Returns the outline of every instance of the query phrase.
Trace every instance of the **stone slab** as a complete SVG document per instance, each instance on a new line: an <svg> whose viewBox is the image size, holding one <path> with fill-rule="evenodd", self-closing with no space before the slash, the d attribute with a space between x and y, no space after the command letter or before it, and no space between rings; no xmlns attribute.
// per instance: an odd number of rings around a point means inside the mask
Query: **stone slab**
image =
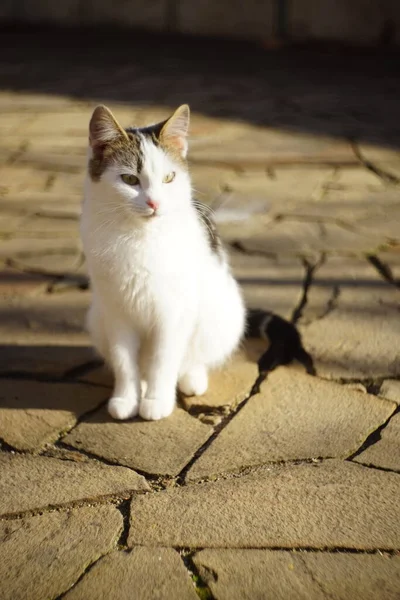
<svg viewBox="0 0 400 600"><path fill-rule="evenodd" d="M148 422L137 419L125 422L113 421L105 409L93 414L87 421L80 424L62 440L76 448L85 450L114 462L152 474L176 476L189 461L200 446L206 441L213 431L211 427L205 425L181 409L176 409L170 417L156 422Z"/></svg>
<svg viewBox="0 0 400 600"><path fill-rule="evenodd" d="M378 554L360 554L313 552L293 552L262 550L204 550L194 556L194 562L198 569L202 578L218 600L262 600L266 598L277 600L327 600L397 600L400 596L400 557Z"/></svg>
<svg viewBox="0 0 400 600"><path fill-rule="evenodd" d="M355 457L354 460L363 464L394 470L400 472L400 414L398 411L390 420L387 426L380 432L380 439Z"/></svg>
<svg viewBox="0 0 400 600"><path fill-rule="evenodd" d="M394 402L398 405L400 405L400 381L388 379L383 381L379 391L379 395Z"/></svg>
<svg viewBox="0 0 400 600"><path fill-rule="evenodd" d="M0 297L0 308L2 312L3 318L0 324L0 332L2 344L42 346L59 346L90 345L89 337L84 329L85 316L90 303L90 292L73 289L60 293L44 293L27 297L22 294L18 297Z"/></svg>
<svg viewBox="0 0 400 600"><path fill-rule="evenodd" d="M360 142L358 144L362 157L371 162L374 166L395 177L400 178L400 153L398 148L392 147L386 147L379 144L375 144Z"/></svg>
<svg viewBox="0 0 400 600"><path fill-rule="evenodd" d="M21 374L38 374L48 376L49 378L62 376L71 369L94 359L94 353L91 347L76 343L82 341L73 336L63 336L59 334L57 339L58 345L54 345L54 337L50 341L48 336L39 336L44 338L42 345L36 336L36 344L28 345L21 345L22 339L29 337L20 332L21 338L15 331L9 334L8 343L0 345L0 373L17 377Z"/></svg>
<svg viewBox="0 0 400 600"><path fill-rule="evenodd" d="M65 600L110 600L115 597L121 600L152 600L156 598L163 600L175 598L185 600L198 600L194 586L177 551L166 548L134 548L131 552L115 552L101 559L70 592L65 595Z"/></svg>
<svg viewBox="0 0 400 600"><path fill-rule="evenodd" d="M203 396L181 397L181 401L186 410L195 410L226 407L234 408L249 395L258 375L258 371L257 360L267 348L267 342L262 340L247 340L243 345L242 349L236 353L228 363L219 370L213 371L209 374L209 385L208 390Z"/></svg>
<svg viewBox="0 0 400 600"><path fill-rule="evenodd" d="M309 134L292 131L288 132L272 128L252 126L247 126L246 131L242 126L238 126L236 136L229 135L228 140L221 136L216 142L194 147L191 152L191 160L197 164L208 164L221 165L245 169L249 167L255 168L302 165L341 165L345 164L356 165L358 162L354 155L351 145L346 141L327 136Z"/></svg>
<svg viewBox="0 0 400 600"><path fill-rule="evenodd" d="M299 258L268 257L253 255L231 250L230 259L234 274L242 289L247 308L269 310L287 319L291 318L294 310L300 302L303 292L303 281L305 277L305 270Z"/></svg>
<svg viewBox="0 0 400 600"><path fill-rule="evenodd" d="M80 416L96 407L107 399L107 393L100 388L88 385L63 383L52 383L32 381L22 381L6 379L2 381L0 395L0 436L7 444L19 450L30 451L40 450L47 443L55 441L61 433L73 427Z"/></svg>
<svg viewBox="0 0 400 600"><path fill-rule="evenodd" d="M242 227L241 232L234 235L236 231L230 225L230 231L224 234L239 241L246 250L283 257L300 256L312 258L322 253L356 256L362 256L368 253L374 253L387 238L378 232L360 232L343 226L339 223L330 221L321 223L316 219L292 218L289 216L266 225L260 221L254 220Z"/></svg>
<svg viewBox="0 0 400 600"><path fill-rule="evenodd" d="M49 506L62 505L111 496L127 497L133 493L147 491L149 487L144 478L133 471L122 467L112 467L94 462L78 463L71 461L45 457L15 454L2 452L0 456L0 467L2 475L0 482L0 514L10 514L39 509Z"/></svg>
<svg viewBox="0 0 400 600"><path fill-rule="evenodd" d="M286 367L281 367L268 375L267 380L262 384L260 393L251 397L246 404L191 467L187 475L187 480L195 480L227 472L239 471L246 467L259 465L268 462L318 458L346 457L356 451L371 432L384 423L396 408L395 404L361 392L350 390L339 384L322 380Z"/></svg>
<svg viewBox="0 0 400 600"><path fill-rule="evenodd" d="M305 346L313 357L318 374L325 378L336 379L388 378L400 375L400 357L397 351L400 328L399 312L400 302L400 291L386 282L372 265L365 260L356 260L331 257L314 275L312 285L308 292L308 301L303 313L300 328Z"/></svg>
<svg viewBox="0 0 400 600"><path fill-rule="evenodd" d="M95 508L86 508L62 512L52 512L29 518L5 521L0 524L0 552L3 558L0 562L0 597L4 600L25 600L29 589L29 600L42 600L46 598L54 598L67 591L78 579L88 566L104 554L110 551L115 547L122 529L122 516L114 506L99 506Z"/></svg>
<svg viewBox="0 0 400 600"><path fill-rule="evenodd" d="M353 463L331 460L323 463L294 465L259 470L240 477L170 489L155 494L135 497L131 505L131 524L129 544L156 545L197 548L226 548L295 547L372 549L376 548L397 549L400 545L400 504L395 501L400 491L400 479L397 474L370 469Z"/></svg>

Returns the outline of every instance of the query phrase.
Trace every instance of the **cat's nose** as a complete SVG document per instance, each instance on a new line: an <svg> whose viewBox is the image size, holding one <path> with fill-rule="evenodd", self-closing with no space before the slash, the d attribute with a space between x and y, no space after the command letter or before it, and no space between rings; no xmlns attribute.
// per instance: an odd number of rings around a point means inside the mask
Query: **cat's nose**
<svg viewBox="0 0 400 600"><path fill-rule="evenodd" d="M147 203L148 206L154 210L157 210L159 207L159 203L151 199L147 199L146 203Z"/></svg>

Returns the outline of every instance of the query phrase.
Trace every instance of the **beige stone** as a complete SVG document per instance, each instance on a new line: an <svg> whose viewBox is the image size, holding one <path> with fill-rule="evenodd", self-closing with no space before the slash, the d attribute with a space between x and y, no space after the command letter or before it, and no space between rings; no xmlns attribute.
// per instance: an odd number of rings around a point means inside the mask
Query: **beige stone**
<svg viewBox="0 0 400 600"><path fill-rule="evenodd" d="M150 490L144 478L133 471L122 467L111 467L95 462L79 463L46 457L23 455L2 452L0 456L0 465L2 476L0 482L0 514L13 514L33 510L37 510L49 506L62 505L103 498L107 496L129 497L133 492Z"/></svg>
<svg viewBox="0 0 400 600"><path fill-rule="evenodd" d="M400 414L398 411L390 420L386 427L380 433L380 439L356 456L354 460L363 464L389 469L400 472Z"/></svg>
<svg viewBox="0 0 400 600"><path fill-rule="evenodd" d="M321 464L293 465L259 470L241 477L171 489L152 495L134 497L131 507L132 524L129 537L129 544L185 546L192 548L260 548L269 546L291 548L303 547L372 549L377 548L398 548L400 536L400 506L393 501L400 488L399 475L370 469L348 462L328 461Z"/></svg>
<svg viewBox="0 0 400 600"><path fill-rule="evenodd" d="M268 462L310 458L344 457L354 453L370 433L385 422L395 409L395 404L364 393L347 389L336 383L324 381L303 373L295 372L286 367L281 367L269 374L259 394L253 396L198 459L188 473L187 480L195 480L226 472L239 471L246 467L258 465Z"/></svg>
<svg viewBox="0 0 400 600"><path fill-rule="evenodd" d="M77 581L86 568L104 554L115 548L122 528L122 516L114 506L99 506L94 508L85 508L70 511L45 513L39 516L17 520L5 521L0 524L0 552L3 558L0 562L0 595L3 600L25 600L28 592L29 600L42 600L46 598L54 598L66 591Z"/></svg>
<svg viewBox="0 0 400 600"><path fill-rule="evenodd" d="M322 253L333 253L344 255L362 256L367 253L374 253L386 239L385 235L378 232L361 233L335 222L320 223L316 220L306 220L294 218L289 217L262 226L254 220L247 225L242 225L241 236L231 227L229 232L229 238L238 239L246 250L283 257L288 256L303 256L307 258L312 258Z"/></svg>
<svg viewBox="0 0 400 600"><path fill-rule="evenodd" d="M187 410L196 409L196 410L219 407L235 407L249 395L258 375L258 371L257 360L267 348L266 341L248 341L243 345L243 349L236 354L225 366L218 370L210 373L208 391L202 396L182 397L182 403Z"/></svg>
<svg viewBox="0 0 400 600"><path fill-rule="evenodd" d="M176 476L189 461L200 446L205 442L212 432L212 428L203 424L180 409L176 409L170 417L156 422L148 422L137 419L132 421L123 422L113 421L104 408L104 410L91 416L87 421L82 423L64 438L65 442L77 448L85 450L114 462L150 473Z"/></svg>
<svg viewBox="0 0 400 600"><path fill-rule="evenodd" d="M197 548L232 547L240 548L281 547L343 548L366 549L382 548L397 549L400 542L400 505L393 500L400 491L399 475L366 468L352 463L332 460L321 464L293 465L259 470L241 477L170 489L156 494L134 497L131 507L131 526L128 544L159 545Z"/></svg>
<svg viewBox="0 0 400 600"><path fill-rule="evenodd" d="M395 177L400 178L400 153L398 148L383 146L379 144L373 144L364 142L360 142L358 145L363 158L372 163L374 166Z"/></svg>
<svg viewBox="0 0 400 600"><path fill-rule="evenodd" d="M99 387L80 384L56 383L49 383L30 381L8 380L2 381L0 401L0 436L6 443L19 450L38 450L48 443L56 440L62 432L74 426L81 415L93 409L106 399L107 393Z"/></svg>
<svg viewBox="0 0 400 600"><path fill-rule="evenodd" d="M381 386L379 391L379 395L394 402L398 405L400 405L400 381L388 379L389 380L384 380Z"/></svg>
<svg viewBox="0 0 400 600"><path fill-rule="evenodd" d="M245 302L248 308L271 311L287 319L291 318L294 311L301 299L303 292L303 281L305 277L305 270L299 258L280 258L258 256L232 251L230 256L233 272L243 291Z"/></svg>
<svg viewBox="0 0 400 600"><path fill-rule="evenodd" d="M165 548L136 548L129 552L115 552L101 559L70 592L65 595L65 600L110 600L115 597L121 600L152 600L156 598L162 599L197 600L198 598L194 586L176 550Z"/></svg>
<svg viewBox="0 0 400 600"><path fill-rule="evenodd" d="M227 194L226 190L229 181L232 177L234 170L211 165L194 165L191 169L192 186L194 191L194 197L201 202L214 206L219 204Z"/></svg>
<svg viewBox="0 0 400 600"><path fill-rule="evenodd" d="M365 260L361 261L331 258L315 273L313 283L308 293L308 301L303 314L301 330L306 347L313 357L317 371L321 376L329 378L349 378L354 379L398 376L400 372L400 360L397 350L400 328L399 314L400 292L393 285L387 284L374 267Z"/></svg>
<svg viewBox="0 0 400 600"><path fill-rule="evenodd" d="M244 131L243 128L238 128L236 137L231 136L226 140L221 136L218 141L199 147L192 147L191 158L194 163L222 165L244 169L248 168L290 165L314 165L318 164L329 165L358 164L349 142L325 136L316 136L311 134L292 132L287 132L270 128L253 126Z"/></svg>
<svg viewBox="0 0 400 600"><path fill-rule="evenodd" d="M277 600L326 600L396 600L400 594L400 557L380 554L359 554L314 552L289 552L265 550L221 550L204 550L194 556L194 561L203 579L218 600L261 600L268 597Z"/></svg>

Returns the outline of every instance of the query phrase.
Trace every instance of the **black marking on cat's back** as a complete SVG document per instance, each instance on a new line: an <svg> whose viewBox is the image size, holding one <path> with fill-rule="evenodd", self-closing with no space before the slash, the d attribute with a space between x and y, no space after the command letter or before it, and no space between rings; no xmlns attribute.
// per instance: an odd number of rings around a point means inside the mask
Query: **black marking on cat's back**
<svg viewBox="0 0 400 600"><path fill-rule="evenodd" d="M209 246L213 253L214 253L220 257L222 256L222 243L216 227L215 223L213 219L213 212L211 208L207 205L196 200L193 200L193 205L196 211L197 215L205 230L207 235Z"/></svg>

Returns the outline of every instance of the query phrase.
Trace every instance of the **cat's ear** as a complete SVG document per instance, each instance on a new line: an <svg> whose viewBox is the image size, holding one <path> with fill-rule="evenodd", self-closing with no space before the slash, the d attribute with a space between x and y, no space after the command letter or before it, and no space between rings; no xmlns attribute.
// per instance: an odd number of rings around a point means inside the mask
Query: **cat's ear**
<svg viewBox="0 0 400 600"><path fill-rule="evenodd" d="M160 137L165 144L175 147L180 152L183 157L186 157L188 146L188 140L187 142L190 118L190 111L189 106L186 104L180 106L168 120L166 121L161 130Z"/></svg>
<svg viewBox="0 0 400 600"><path fill-rule="evenodd" d="M103 105L98 105L95 109L91 118L89 126L89 143L93 150L101 148L119 139L129 139L124 129L119 124L109 109Z"/></svg>

